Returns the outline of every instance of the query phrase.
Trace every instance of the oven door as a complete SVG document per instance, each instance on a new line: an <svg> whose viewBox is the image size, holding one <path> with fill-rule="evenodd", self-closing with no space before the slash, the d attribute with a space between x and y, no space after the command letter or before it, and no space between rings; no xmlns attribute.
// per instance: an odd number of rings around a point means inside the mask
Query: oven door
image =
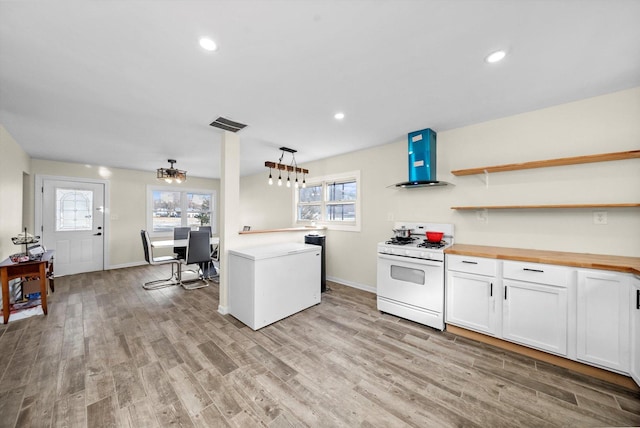
<svg viewBox="0 0 640 428"><path fill-rule="evenodd" d="M382 254L378 254L377 271L377 295L383 298L425 309L442 314L444 309L444 263L440 261L434 261Z"/></svg>

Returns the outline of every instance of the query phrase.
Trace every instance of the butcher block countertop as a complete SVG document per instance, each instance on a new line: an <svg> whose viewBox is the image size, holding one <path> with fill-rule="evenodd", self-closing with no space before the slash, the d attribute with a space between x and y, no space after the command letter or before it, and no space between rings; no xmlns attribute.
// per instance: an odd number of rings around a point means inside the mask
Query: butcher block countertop
<svg viewBox="0 0 640 428"><path fill-rule="evenodd" d="M507 260L511 260L586 268L615 271L640 275L640 257L633 257L566 252L500 247L459 244L455 244L444 251L446 254L471 256Z"/></svg>

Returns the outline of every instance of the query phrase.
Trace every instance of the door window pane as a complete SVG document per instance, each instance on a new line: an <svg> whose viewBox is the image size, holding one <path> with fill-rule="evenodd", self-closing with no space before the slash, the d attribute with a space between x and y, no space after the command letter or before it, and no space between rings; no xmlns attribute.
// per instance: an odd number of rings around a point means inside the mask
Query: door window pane
<svg viewBox="0 0 640 428"><path fill-rule="evenodd" d="M93 192L89 190L73 189L56 188L56 231L81 231L92 230L93 226L92 211L93 213Z"/></svg>

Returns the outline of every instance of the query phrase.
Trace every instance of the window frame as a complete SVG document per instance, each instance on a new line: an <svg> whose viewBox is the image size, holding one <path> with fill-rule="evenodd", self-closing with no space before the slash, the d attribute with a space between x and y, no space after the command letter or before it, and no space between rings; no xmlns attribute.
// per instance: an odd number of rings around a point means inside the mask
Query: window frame
<svg viewBox="0 0 640 428"><path fill-rule="evenodd" d="M181 221L181 227L188 227L188 218L186 214L188 212L188 201L187 194L192 193L203 194L207 194L211 196L210 217L210 223L213 235L217 235L217 192L212 189L186 188L164 185L147 185L146 221L147 229L150 237L157 238L173 238L173 231L169 232L165 231L159 232L153 232L153 192L158 191L177 192L181 193L180 199L181 201L181 213L185 213L185 215L180 217Z"/></svg>
<svg viewBox="0 0 640 428"><path fill-rule="evenodd" d="M346 172L316 177L310 177L306 179L307 187L320 186L322 190L322 196L320 202L302 203L302 204L311 206L320 205L321 217L319 220L298 220L298 209L300 205L299 196L299 189L294 189L293 220L293 224L297 226L314 226L325 227L330 230L354 231L359 232L361 228L362 217L361 212L361 187L360 170ZM356 186L356 197L353 202L355 205L355 220L347 222L338 220L327 220L327 206L332 205L340 205L353 203L350 201L328 201L327 189L328 185L347 182L354 181Z"/></svg>

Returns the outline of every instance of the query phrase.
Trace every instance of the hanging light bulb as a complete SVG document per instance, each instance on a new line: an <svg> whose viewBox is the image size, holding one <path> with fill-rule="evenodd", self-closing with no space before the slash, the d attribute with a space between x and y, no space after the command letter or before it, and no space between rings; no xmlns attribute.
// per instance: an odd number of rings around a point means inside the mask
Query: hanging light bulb
<svg viewBox="0 0 640 428"><path fill-rule="evenodd" d="M286 186L286 187L290 188L291 186L290 178L290 174L288 173L287 181Z"/></svg>
<svg viewBox="0 0 640 428"><path fill-rule="evenodd" d="M303 176L302 187L305 188L306 188L305 174L303 172Z"/></svg>
<svg viewBox="0 0 640 428"><path fill-rule="evenodd" d="M270 173L268 179L268 184L271 185L273 184L273 181L271 171L271 167L270 169Z"/></svg>
<svg viewBox="0 0 640 428"><path fill-rule="evenodd" d="M278 186L282 186L282 182L281 173L279 169L279 172L278 183Z"/></svg>

